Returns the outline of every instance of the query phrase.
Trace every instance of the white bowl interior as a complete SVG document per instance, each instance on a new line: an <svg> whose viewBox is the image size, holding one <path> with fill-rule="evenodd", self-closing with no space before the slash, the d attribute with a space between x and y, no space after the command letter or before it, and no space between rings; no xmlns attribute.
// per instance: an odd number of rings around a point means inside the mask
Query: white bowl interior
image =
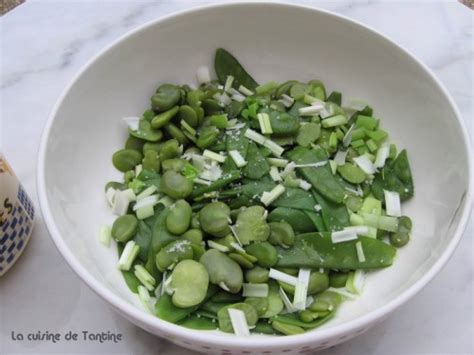
<svg viewBox="0 0 474 355"><path fill-rule="evenodd" d="M121 117L139 115L149 106L149 99L158 85L165 82L194 83L196 68L201 65L212 67L214 51L218 47L225 47L234 54L258 81L297 79L301 80L322 79L328 90L338 89L344 98L363 98L374 107L376 116L398 146L408 150L416 187L416 196L403 206L403 212L413 218L414 230L411 242L399 251L397 260L391 268L370 275L363 296L353 302L346 302L335 318L323 327L329 328L359 317L386 305L416 283L434 264L449 244L459 219L456 213L468 188L468 158L462 131L452 105L431 76L412 58L390 42L364 27L330 14L297 7L266 4L248 4L212 8L182 15L150 25L119 42L96 59L77 79L58 106L45 148L44 177L48 205L64 244L96 281L120 297L140 307L135 297L128 289L116 268L117 256L115 248L107 249L99 244L97 234L99 226L114 219L106 205L103 189L107 181L121 178L121 174L114 170L111 161L112 153L123 146L128 133ZM164 323L156 319L156 326L149 329L159 334Z"/></svg>

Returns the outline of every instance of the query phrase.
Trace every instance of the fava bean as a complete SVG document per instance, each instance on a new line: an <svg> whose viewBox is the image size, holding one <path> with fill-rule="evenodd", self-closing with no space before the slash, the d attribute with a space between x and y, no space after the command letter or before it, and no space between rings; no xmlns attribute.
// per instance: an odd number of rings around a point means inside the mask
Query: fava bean
<svg viewBox="0 0 474 355"><path fill-rule="evenodd" d="M193 183L180 174L174 171L170 170L165 172L162 176L161 183L161 190L166 194L172 198L177 199L183 199L187 197L192 193Z"/></svg>
<svg viewBox="0 0 474 355"><path fill-rule="evenodd" d="M239 239L243 245L248 245L252 241L266 241L270 233L270 228L266 222L266 220L264 216L265 212L264 208L260 206L252 206L243 210L239 213L235 227L236 234L238 235Z"/></svg>
<svg viewBox="0 0 474 355"><path fill-rule="evenodd" d="M278 254L276 249L270 243L266 242L255 242L246 247L245 249L248 254L252 255L257 258L258 264L263 267L272 267L277 263L278 259Z"/></svg>
<svg viewBox="0 0 474 355"><path fill-rule="evenodd" d="M188 240L192 243L195 244L199 244L202 242L203 236L202 232L198 229L191 229L187 231L182 235L182 238Z"/></svg>
<svg viewBox="0 0 474 355"><path fill-rule="evenodd" d="M134 215L130 214L126 214L117 218L114 222L112 226L112 232L111 230L112 235L116 240L120 242L125 243L132 239L137 232L138 224L138 220Z"/></svg>
<svg viewBox="0 0 474 355"><path fill-rule="evenodd" d="M181 93L180 88L174 85L170 84L164 84L159 86L155 94L152 96L151 101L152 108L157 112L162 112L170 109L174 106L179 102L181 97Z"/></svg>
<svg viewBox="0 0 474 355"><path fill-rule="evenodd" d="M264 297L247 297L244 302L249 304L253 306L257 312L258 316L261 316L267 312L268 308L268 299Z"/></svg>
<svg viewBox="0 0 474 355"><path fill-rule="evenodd" d="M201 128L196 144L200 149L204 149L210 146L216 142L220 133L219 129L217 127L213 126L207 126Z"/></svg>
<svg viewBox="0 0 474 355"><path fill-rule="evenodd" d="M173 139L167 141L161 146L160 153L160 161L163 162L166 160L179 157L181 154L181 149L177 140Z"/></svg>
<svg viewBox="0 0 474 355"><path fill-rule="evenodd" d="M347 181L354 184L358 184L363 182L366 178L366 174L357 166L351 163L347 163L345 164L337 167L337 170L342 177Z"/></svg>
<svg viewBox="0 0 474 355"><path fill-rule="evenodd" d="M208 204L201 210L199 214L199 218L200 226L204 232L208 233L216 237L223 237L227 235L231 232L229 225L230 215L230 209L225 203L221 202L214 202L209 204Z"/></svg>
<svg viewBox="0 0 474 355"><path fill-rule="evenodd" d="M174 107L168 110L157 115L152 119L151 124L152 128L158 129L163 127L169 123L173 117L177 114L179 110L179 106L174 106Z"/></svg>
<svg viewBox="0 0 474 355"><path fill-rule="evenodd" d="M171 268L177 263L182 260L193 259L193 250L191 246L191 242L187 240L181 240L181 239L170 243L162 248L156 255L155 261L157 266L158 270L162 272L169 268Z"/></svg>
<svg viewBox="0 0 474 355"><path fill-rule="evenodd" d="M131 135L130 135L127 140L125 145L125 149L130 149L135 150L141 153L145 142L142 140L138 138Z"/></svg>
<svg viewBox="0 0 474 355"><path fill-rule="evenodd" d="M115 168L122 172L127 172L125 171L133 170L136 165L140 164L142 158L142 154L136 150L128 149L121 149L113 154L112 161Z"/></svg>
<svg viewBox="0 0 474 355"><path fill-rule="evenodd" d="M164 126L164 128L169 135L175 139L181 144L185 145L189 143L188 139L184 134L177 126L172 123L169 123Z"/></svg>
<svg viewBox="0 0 474 355"><path fill-rule="evenodd" d="M242 255L237 253L229 253L228 255L231 259L235 261L243 268L247 269L251 269L253 266L252 262L251 262Z"/></svg>
<svg viewBox="0 0 474 355"><path fill-rule="evenodd" d="M261 267L257 265L253 268L245 271L245 279L250 283L264 283L268 282L269 278L269 270Z"/></svg>
<svg viewBox="0 0 474 355"><path fill-rule="evenodd" d="M281 222L274 222L268 223L270 230L270 234L268 240L271 244L284 247L291 247L294 243L295 235L293 229L289 223L283 221Z"/></svg>
<svg viewBox="0 0 474 355"><path fill-rule="evenodd" d="M205 300L209 282L209 276L205 267L199 262L192 260L184 260L179 262L173 270L171 278L171 286L174 291L172 297L172 301L175 306L182 308L192 307L199 304Z"/></svg>
<svg viewBox="0 0 474 355"><path fill-rule="evenodd" d="M283 334L288 335L295 335L304 333L305 331L304 329L298 326L283 323L279 321L274 320L272 323L272 327L277 331Z"/></svg>
<svg viewBox="0 0 474 355"><path fill-rule="evenodd" d="M144 155L144 157L142 163L143 169L159 172L160 168L160 159L159 155L156 151L152 150L147 150Z"/></svg>
<svg viewBox="0 0 474 355"><path fill-rule="evenodd" d="M181 199L177 201L171 206L168 214L166 220L166 226L169 232L178 235L183 233L188 230L191 221L192 211L191 207L187 201Z"/></svg>
<svg viewBox="0 0 474 355"><path fill-rule="evenodd" d="M179 115L180 120L184 120L187 123L192 127L197 127L199 123L198 117L196 112L191 106L187 105L182 105L184 106L180 106L178 115Z"/></svg>
<svg viewBox="0 0 474 355"><path fill-rule="evenodd" d="M210 249L205 252L200 261L206 268L209 274L209 279L211 283L218 285L223 289L231 293L238 293L242 287L243 281L243 274L239 265L233 260L225 254L215 249Z"/></svg>
<svg viewBox="0 0 474 355"><path fill-rule="evenodd" d="M253 326L257 323L258 319L258 315L256 310L251 304L245 303L238 303L223 307L219 310L217 314L219 323L219 330L226 332L233 332L233 329L228 310L231 309L236 309L244 312L247 323L249 327Z"/></svg>
<svg viewBox="0 0 474 355"><path fill-rule="evenodd" d="M137 130L133 130L129 127L129 134L137 138L139 138L146 141L152 142L156 142L162 139L163 135L164 134L160 131L162 130L153 129L150 122L143 119L139 121L139 127Z"/></svg>

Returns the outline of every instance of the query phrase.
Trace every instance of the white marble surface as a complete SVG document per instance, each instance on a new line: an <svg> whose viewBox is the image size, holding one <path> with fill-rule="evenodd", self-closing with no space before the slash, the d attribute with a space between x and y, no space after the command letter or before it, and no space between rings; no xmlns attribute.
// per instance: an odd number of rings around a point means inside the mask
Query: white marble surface
<svg viewBox="0 0 474 355"><path fill-rule="evenodd" d="M77 71L89 58L122 34L148 21L178 10L207 2L182 0L152 2L130 1L28 1L0 19L1 29L1 102L1 147L36 204L35 173L38 146L41 132L52 106L65 86ZM38 218L32 239L23 256L15 267L0 280L0 354L74 353L185 354L192 353L153 336L125 321L78 279L55 248L47 233L43 222ZM353 340L322 352L328 354L470 354L474 351L473 338L473 219L450 262L428 286L382 324ZM331 10L368 24L407 48L427 64L438 76L452 94L461 111L472 136L473 96L473 12L457 2L427 2L419 0L410 2L338 1L333 2L293 1ZM123 340L117 344L86 341L37 342L13 341L10 333L44 331L65 333L70 330L78 333L84 330L94 332L109 331L123 334Z"/></svg>

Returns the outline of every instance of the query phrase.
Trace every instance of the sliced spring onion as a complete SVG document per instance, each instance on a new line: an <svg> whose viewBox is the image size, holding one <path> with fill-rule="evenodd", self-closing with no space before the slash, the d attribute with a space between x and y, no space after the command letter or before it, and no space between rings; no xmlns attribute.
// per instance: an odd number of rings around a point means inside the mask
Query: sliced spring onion
<svg viewBox="0 0 474 355"><path fill-rule="evenodd" d="M262 135L249 128L250 129L247 129L245 133L244 132L245 137L256 142L257 143L262 145L268 148L274 155L280 157L284 150L285 149L274 142L268 139Z"/></svg>
<svg viewBox="0 0 474 355"><path fill-rule="evenodd" d="M198 67L196 75L199 84L207 83L211 81L210 72L208 67L206 66L201 66L199 67Z"/></svg>
<svg viewBox="0 0 474 355"><path fill-rule="evenodd" d="M153 186L150 186L144 190L139 194L137 195L136 200L139 201L146 197L147 197L151 195L155 192L157 191L157 187L155 185L151 185Z"/></svg>
<svg viewBox="0 0 474 355"><path fill-rule="evenodd" d="M113 206L114 199L116 191L116 189L109 187L106 192L106 198L110 206Z"/></svg>
<svg viewBox="0 0 474 355"><path fill-rule="evenodd" d="M140 247L132 240L129 240L125 246L119 259L118 266L120 270L128 271L139 252Z"/></svg>
<svg viewBox="0 0 474 355"><path fill-rule="evenodd" d="M235 101L242 102L245 100L245 96L244 96L240 94L233 94L231 97L231 99Z"/></svg>
<svg viewBox="0 0 474 355"><path fill-rule="evenodd" d="M287 159L275 158L267 158L267 160L270 164L270 165L278 167L282 167L285 168L289 161Z"/></svg>
<svg viewBox="0 0 474 355"><path fill-rule="evenodd" d="M131 201L135 201L136 199L136 195L133 190L133 189L130 188L122 191L125 196Z"/></svg>
<svg viewBox="0 0 474 355"><path fill-rule="evenodd" d="M227 76L224 87L224 91L228 92L232 87L233 81L234 81L234 77L230 75L228 76Z"/></svg>
<svg viewBox="0 0 474 355"><path fill-rule="evenodd" d="M341 166L345 164L347 153L347 149L346 151L338 150L334 158L334 161L337 166Z"/></svg>
<svg viewBox="0 0 474 355"><path fill-rule="evenodd" d="M379 216L374 214L370 214L362 212L361 215L364 220L364 222L367 226L391 232L398 232L398 218L389 216Z"/></svg>
<svg viewBox="0 0 474 355"><path fill-rule="evenodd" d="M369 231L369 227L361 225L356 225L358 226L352 226L346 227L342 230L348 231L352 231L356 233L358 235L367 235Z"/></svg>
<svg viewBox="0 0 474 355"><path fill-rule="evenodd" d="M238 89L238 91L246 96L250 96L254 94L254 93L243 85L240 85Z"/></svg>
<svg viewBox="0 0 474 355"><path fill-rule="evenodd" d="M273 132L271 125L270 118L271 117L267 114L269 113L259 113L257 114L257 118L258 120L260 125L260 129L263 134L272 134Z"/></svg>
<svg viewBox="0 0 474 355"><path fill-rule="evenodd" d="M284 93L279 101L280 102L287 108L292 106L294 102L294 99L291 97L285 94Z"/></svg>
<svg viewBox="0 0 474 355"><path fill-rule="evenodd" d="M324 166L329 163L328 162L326 159L326 161L322 161L314 163L302 164L295 164L295 168L313 167L317 168L318 167Z"/></svg>
<svg viewBox="0 0 474 355"><path fill-rule="evenodd" d="M143 168L142 164L139 164L135 166L135 176L138 176L141 172L143 169Z"/></svg>
<svg viewBox="0 0 474 355"><path fill-rule="evenodd" d="M213 98L218 101L219 105L224 106L225 106L231 103L231 99L225 92L221 94L217 93L213 95Z"/></svg>
<svg viewBox="0 0 474 355"><path fill-rule="evenodd" d="M233 235L237 241L240 246L242 246L242 242L240 240L240 238L239 238L235 229L235 226L229 225L229 227Z"/></svg>
<svg viewBox="0 0 474 355"><path fill-rule="evenodd" d="M310 116L317 115L324 107L323 105L319 104L315 104L310 106L304 107L302 107L298 109L298 112L300 116Z"/></svg>
<svg viewBox="0 0 474 355"><path fill-rule="evenodd" d="M157 194L149 196L148 196L141 199L142 200L137 201L133 207L133 210L136 211L141 208L149 206L154 206L158 203L159 199L159 195Z"/></svg>
<svg viewBox="0 0 474 355"><path fill-rule="evenodd" d="M363 196L363 192L360 186L359 185L357 190L355 190L349 187L345 186L344 189L349 192L350 192L355 195L358 196Z"/></svg>
<svg viewBox="0 0 474 355"><path fill-rule="evenodd" d="M400 197L398 192L384 190L385 202L386 208L386 212L388 216L400 217L402 215L401 210Z"/></svg>
<svg viewBox="0 0 474 355"><path fill-rule="evenodd" d="M353 123L346 133L343 138L343 140L342 142L344 147L348 147L350 144L352 140L352 133L355 127L355 126Z"/></svg>
<svg viewBox="0 0 474 355"><path fill-rule="evenodd" d="M246 314L242 311L237 309L229 308L228 311L229 316L231 321L232 327L236 336L250 336L250 332L247 321L245 315Z"/></svg>
<svg viewBox="0 0 474 355"><path fill-rule="evenodd" d="M314 297L310 296L308 296L306 300L306 304L305 308L308 308L314 301Z"/></svg>
<svg viewBox="0 0 474 355"><path fill-rule="evenodd" d="M147 205L136 210L137 219L141 220L145 219L154 215L154 206L152 205Z"/></svg>
<svg viewBox="0 0 474 355"><path fill-rule="evenodd" d="M292 161L293 162L288 163L284 168L284 169L281 174L280 174L282 178L286 178L289 174L295 170L296 164L296 163Z"/></svg>
<svg viewBox="0 0 474 355"><path fill-rule="evenodd" d="M265 137L251 129L247 129L245 133L244 132L245 137L249 139L254 141L259 144L262 145L265 143L266 139Z"/></svg>
<svg viewBox="0 0 474 355"><path fill-rule="evenodd" d="M218 167L220 166L211 166L204 170L203 170L199 176L205 180L214 181L218 180L222 175L222 170Z"/></svg>
<svg viewBox="0 0 474 355"><path fill-rule="evenodd" d="M293 313L298 311L288 297L285 291L280 286L279 290L279 294L285 306L287 314L288 313Z"/></svg>
<svg viewBox="0 0 474 355"><path fill-rule="evenodd" d="M124 190L126 191L117 191L115 194L113 203L112 208L112 212L115 214L120 216L126 214L128 210L129 202L130 204L129 194L125 192L128 190Z"/></svg>
<svg viewBox="0 0 474 355"><path fill-rule="evenodd" d="M224 253L228 252L231 250L226 246L221 244L213 241L212 240L208 240L207 243L209 248L212 248L220 251Z"/></svg>
<svg viewBox="0 0 474 355"><path fill-rule="evenodd" d="M353 158L354 162L367 174L374 174L376 171L375 167L367 156L368 155L361 155L361 156Z"/></svg>
<svg viewBox="0 0 474 355"><path fill-rule="evenodd" d="M269 192L264 192L261 197L261 201L264 205L268 206L269 205L278 198L278 197L284 193L285 189L286 188L282 185L280 184L276 186Z"/></svg>
<svg viewBox="0 0 474 355"><path fill-rule="evenodd" d="M271 140L267 139L266 140L263 145L271 151L274 156L280 157L284 151L284 148L279 145Z"/></svg>
<svg viewBox="0 0 474 355"><path fill-rule="evenodd" d="M331 237L332 243L339 243L357 239L357 234L355 231L343 229L344 230L336 231L331 233Z"/></svg>
<svg viewBox="0 0 474 355"><path fill-rule="evenodd" d="M298 279L294 276L287 274L272 268L270 268L269 273L269 278L271 278L291 285L296 286Z"/></svg>
<svg viewBox="0 0 474 355"><path fill-rule="evenodd" d="M138 296L145 310L150 313L153 313L154 310L151 304L151 298L148 291L145 286L139 285L137 289L138 291Z"/></svg>
<svg viewBox="0 0 474 355"><path fill-rule="evenodd" d="M312 185L308 182L302 179L299 179L299 187L304 190L307 191L311 189Z"/></svg>
<svg viewBox="0 0 474 355"><path fill-rule="evenodd" d="M376 157L374 162L374 166L377 168L382 168L385 164L387 158L389 157L390 153L390 147L388 144L384 144L377 150Z"/></svg>
<svg viewBox="0 0 474 355"><path fill-rule="evenodd" d="M350 292L357 295L361 294L365 281L365 272L361 270L356 270L355 272L351 272L346 282L346 289Z"/></svg>
<svg viewBox="0 0 474 355"><path fill-rule="evenodd" d="M160 204L164 206L164 207L168 207L171 206L174 202L175 201L168 196L165 196L160 199L159 199L157 204Z"/></svg>
<svg viewBox="0 0 474 355"><path fill-rule="evenodd" d="M317 98L307 94L305 94L303 99L304 103L308 104L309 105L318 104L323 106L324 108L325 102Z"/></svg>
<svg viewBox="0 0 474 355"><path fill-rule="evenodd" d="M268 284L264 283L259 284L251 283L244 283L243 285L243 289L242 296L245 297L253 297L264 298L268 296L269 287Z"/></svg>
<svg viewBox="0 0 474 355"><path fill-rule="evenodd" d="M244 158L240 153L239 151L235 150L231 150L230 149L229 154L233 160L237 167L241 168L247 165L247 161Z"/></svg>
<svg viewBox="0 0 474 355"><path fill-rule="evenodd" d="M210 181L198 178L195 178L193 181L198 184L210 186L212 182Z"/></svg>
<svg viewBox="0 0 474 355"><path fill-rule="evenodd" d="M358 261L362 263L366 261L366 260L363 248L361 241L359 241L355 243L356 250L357 254Z"/></svg>
<svg viewBox="0 0 474 355"><path fill-rule="evenodd" d="M301 268L299 271L297 285L295 286L295 290L293 304L294 307L299 310L303 310L306 308L306 304L307 292L309 284L309 280L311 271L310 269Z"/></svg>
<svg viewBox="0 0 474 355"><path fill-rule="evenodd" d="M139 123L140 119L139 117L124 117L123 120L132 131L137 131L139 127Z"/></svg>
<svg viewBox="0 0 474 355"><path fill-rule="evenodd" d="M269 173L271 178L276 182L282 181L282 177L281 177L277 167L275 166L271 166L270 171Z"/></svg>
<svg viewBox="0 0 474 355"><path fill-rule="evenodd" d="M339 115L332 116L323 120L322 120L321 124L323 128L327 128L334 127L346 124L348 120L346 116L341 114Z"/></svg>
<svg viewBox="0 0 474 355"><path fill-rule="evenodd" d="M225 162L226 156L219 154L209 150L205 149L202 155L207 158L218 162L221 163Z"/></svg>
<svg viewBox="0 0 474 355"><path fill-rule="evenodd" d="M326 108L323 108L319 113L319 117L320 115L321 119L325 119L330 117L334 114L332 112L325 107Z"/></svg>
<svg viewBox="0 0 474 355"><path fill-rule="evenodd" d="M181 120L180 123L183 129L187 131L188 132L193 136L197 135L196 134L196 130L191 126L184 120Z"/></svg>
<svg viewBox="0 0 474 355"><path fill-rule="evenodd" d="M108 225L104 225L100 227L99 232L99 239L102 244L107 247L109 247L111 242L112 236L111 231L111 227Z"/></svg>
<svg viewBox="0 0 474 355"><path fill-rule="evenodd" d="M357 298L354 294L351 293L344 290L345 289L339 288L330 287L326 290L332 292L339 294L344 297L348 299L353 300Z"/></svg>
<svg viewBox="0 0 474 355"><path fill-rule="evenodd" d="M337 171L337 164L333 161L335 160L329 160L329 162L332 174L335 175Z"/></svg>
<svg viewBox="0 0 474 355"><path fill-rule="evenodd" d="M155 278L141 265L135 265L134 269L134 273L135 275L146 288L147 290L152 291L154 290L156 282Z"/></svg>

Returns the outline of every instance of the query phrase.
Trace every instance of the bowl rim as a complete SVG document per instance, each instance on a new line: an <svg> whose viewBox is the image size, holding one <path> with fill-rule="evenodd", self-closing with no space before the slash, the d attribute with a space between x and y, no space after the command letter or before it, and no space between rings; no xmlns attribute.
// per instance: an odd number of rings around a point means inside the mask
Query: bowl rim
<svg viewBox="0 0 474 355"><path fill-rule="evenodd" d="M378 31L358 21L337 13L316 7L282 2L275 3L263 1L244 0L225 3L193 6L149 21L123 34L88 60L72 78L63 90L52 109L42 133L37 165L37 186L40 208L48 231L55 245L68 264L89 288L105 300L125 314L128 319L133 319L160 333L167 332L178 338L185 339L189 341L206 342L211 345L226 347L267 347L294 346L313 343L353 332L386 316L411 298L430 282L451 257L465 230L470 215L473 183L472 179L473 173L471 148L466 127L458 108L450 94L430 68L406 49ZM314 12L346 21L382 39L406 55L428 75L443 94L454 113L462 133L463 147L467 151L468 178L466 194L460 203L465 205L455 213L461 213L458 224L446 248L433 265L422 277L406 290L386 304L364 315L333 327L323 328L298 335L273 337L237 337L233 335L218 335L205 331L189 329L165 321L145 312L118 296L97 280L81 264L65 243L55 223L48 201L45 174L46 151L50 132L58 111L64 100L78 79L98 60L116 46L153 26L193 14L219 8L232 8L241 6L293 8Z"/></svg>

